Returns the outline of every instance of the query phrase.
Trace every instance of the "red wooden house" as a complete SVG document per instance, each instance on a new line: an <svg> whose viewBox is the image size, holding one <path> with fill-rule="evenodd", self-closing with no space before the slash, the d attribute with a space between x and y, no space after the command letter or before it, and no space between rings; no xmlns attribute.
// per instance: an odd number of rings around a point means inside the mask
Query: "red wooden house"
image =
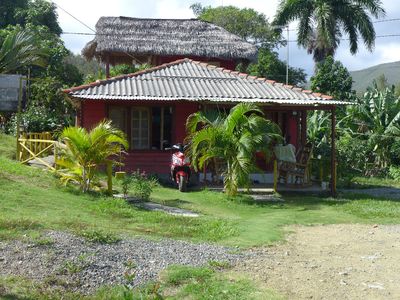
<svg viewBox="0 0 400 300"><path fill-rule="evenodd" d="M107 64L147 62L160 65L137 73L124 75L65 90L71 99L78 104L77 125L89 128L105 118L111 119L115 125L126 132L131 146L125 159L125 169L130 170L142 169L149 173L168 174L169 170L170 153L164 150L166 146L185 140L185 120L190 114L201 110L229 108L240 102L252 102L260 105L268 118L278 123L284 135L290 139L290 143L298 147L304 145L306 141L307 111L312 110L329 110L333 112L332 125L334 129L335 107L344 103L333 99L329 96L313 93L291 86L233 71L237 63L248 63L256 57L257 49L251 44L215 25L197 20L162 20L102 17L96 26L97 32L96 38L84 48L83 53L89 59L94 57ZM331 160L333 166L335 161L334 150ZM333 129L332 142L333 148L335 138ZM271 176L263 177L272 181Z"/></svg>

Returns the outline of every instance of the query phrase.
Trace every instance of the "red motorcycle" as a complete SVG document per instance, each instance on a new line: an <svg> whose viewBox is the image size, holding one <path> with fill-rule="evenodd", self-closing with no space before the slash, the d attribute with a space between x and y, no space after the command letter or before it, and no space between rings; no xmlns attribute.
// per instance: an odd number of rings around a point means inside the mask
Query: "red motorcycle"
<svg viewBox="0 0 400 300"><path fill-rule="evenodd" d="M166 148L166 150L177 150L172 154L171 165L171 177L172 181L178 185L179 191L184 192L187 190L187 185L190 179L191 173L190 163L189 159L185 156L184 151L186 146L180 144L176 144L170 148Z"/></svg>

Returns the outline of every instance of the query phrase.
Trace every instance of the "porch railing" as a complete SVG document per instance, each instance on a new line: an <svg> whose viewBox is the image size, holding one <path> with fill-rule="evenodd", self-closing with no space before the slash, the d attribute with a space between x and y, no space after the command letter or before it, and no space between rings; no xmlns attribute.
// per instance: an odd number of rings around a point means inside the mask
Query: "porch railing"
<svg viewBox="0 0 400 300"><path fill-rule="evenodd" d="M319 158L311 158L309 162L308 171L308 177L311 182L317 182L321 184L325 181L332 183L332 179L328 177L331 173L331 167L329 159ZM275 158L273 166L273 186L274 192L278 192L278 181L279 173L278 166L278 162ZM337 178L337 164L335 167L334 174L335 178ZM337 180L333 181L337 183Z"/></svg>

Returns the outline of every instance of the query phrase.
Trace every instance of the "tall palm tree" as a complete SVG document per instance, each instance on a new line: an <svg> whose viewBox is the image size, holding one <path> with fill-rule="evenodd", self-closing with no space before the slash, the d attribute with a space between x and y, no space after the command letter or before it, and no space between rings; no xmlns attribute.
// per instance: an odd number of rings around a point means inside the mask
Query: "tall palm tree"
<svg viewBox="0 0 400 300"><path fill-rule="evenodd" d="M61 135L61 140L66 144L66 148L57 164L65 167L68 170L60 172L61 177L64 182L74 181L80 184L82 191L86 192L90 189L98 167L106 162L112 156L120 153L121 150L128 147L128 143L123 132L113 127L110 121L102 121L89 132L86 129L78 127L69 127L64 129Z"/></svg>
<svg viewBox="0 0 400 300"><path fill-rule="evenodd" d="M36 37L31 31L18 29L11 32L7 35L0 47L0 74L12 73L25 66L38 66L45 67L47 63L46 61L47 53L44 49L39 46Z"/></svg>
<svg viewBox="0 0 400 300"><path fill-rule="evenodd" d="M241 103L232 108L227 116L219 114L208 115L202 112L195 113L188 117L187 122L188 137L187 141L189 145L188 154L191 159L193 165L196 170L203 168L206 164L211 162L215 159L221 160L226 164L223 172L225 192L231 196L236 195L238 187L249 185L249 174L256 169L255 158L256 151L261 151L267 155L270 154L272 141L281 139L280 130L276 124L264 118L263 113L255 104Z"/></svg>
<svg viewBox="0 0 400 300"><path fill-rule="evenodd" d="M377 18L385 15L385 11L380 0L281 0L276 14L274 23L281 26L286 25L293 21L299 21L298 28L298 44L307 49L313 56L315 62L322 62L329 54L333 56L340 43L340 40L344 34L349 37L350 51L354 55L358 50L358 41L360 36L369 51L373 50L375 39L375 32L371 18L371 16Z"/></svg>

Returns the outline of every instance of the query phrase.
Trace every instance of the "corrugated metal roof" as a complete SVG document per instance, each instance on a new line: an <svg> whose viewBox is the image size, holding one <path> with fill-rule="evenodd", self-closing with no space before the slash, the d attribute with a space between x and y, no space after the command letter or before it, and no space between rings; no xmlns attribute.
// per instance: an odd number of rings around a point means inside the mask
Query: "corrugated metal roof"
<svg viewBox="0 0 400 300"><path fill-rule="evenodd" d="M330 105L351 104L347 102L334 100L329 96L311 92L296 87L284 85L276 82L221 68L188 59L184 59L131 74L120 76L65 90L71 97L83 99L106 100L153 100L174 101L178 100L222 102L244 102L267 103L303 105L314 105L321 104Z"/></svg>

